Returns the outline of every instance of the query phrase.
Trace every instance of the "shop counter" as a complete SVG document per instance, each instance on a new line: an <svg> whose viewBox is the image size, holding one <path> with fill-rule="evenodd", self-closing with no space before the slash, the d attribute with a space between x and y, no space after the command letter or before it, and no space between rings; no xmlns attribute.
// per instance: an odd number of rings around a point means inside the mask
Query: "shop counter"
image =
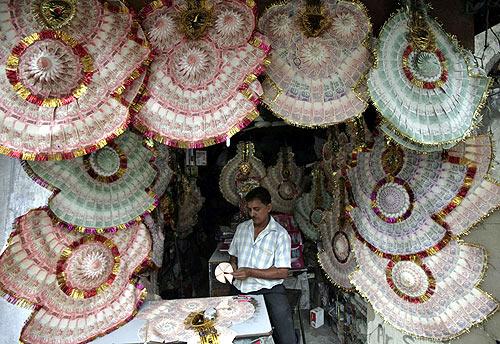
<svg viewBox="0 0 500 344"><path fill-rule="evenodd" d="M253 307L248 308L248 302L228 296L224 297L219 297L184 299L155 301L147 301L133 320L109 334L92 341L93 344L129 344L155 342L163 343L162 333L178 333L178 331L185 331L184 321L187 315L191 312L204 310L209 307L223 309L217 314L221 314L216 322L217 331L224 335L228 333L237 340L243 338L255 338L271 335L272 329L263 296L259 295L251 295L251 303ZM246 320L232 325L231 317L238 318L234 321ZM193 335L194 331L190 330L189 336ZM244 312L243 316L238 312Z"/></svg>

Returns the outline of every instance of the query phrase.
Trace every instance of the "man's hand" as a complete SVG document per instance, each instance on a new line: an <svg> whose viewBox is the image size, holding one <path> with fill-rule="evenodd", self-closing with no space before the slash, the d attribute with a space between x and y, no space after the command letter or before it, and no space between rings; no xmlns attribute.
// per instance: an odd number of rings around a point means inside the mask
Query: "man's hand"
<svg viewBox="0 0 500 344"><path fill-rule="evenodd" d="M240 280L244 280L249 277L253 277L251 275L253 269L247 268L238 268L237 270L232 273L233 277L236 279Z"/></svg>

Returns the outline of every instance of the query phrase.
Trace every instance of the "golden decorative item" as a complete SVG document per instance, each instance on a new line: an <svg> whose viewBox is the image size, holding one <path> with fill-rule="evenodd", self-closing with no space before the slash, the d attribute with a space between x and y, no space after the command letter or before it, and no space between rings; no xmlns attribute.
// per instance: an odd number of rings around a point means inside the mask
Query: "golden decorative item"
<svg viewBox="0 0 500 344"><path fill-rule="evenodd" d="M422 10L416 3L416 1L412 1L410 8L410 19L408 22L408 40L412 43L413 47L422 52L435 52L436 46L435 37L430 28L425 18L424 12Z"/></svg>
<svg viewBox="0 0 500 344"><path fill-rule="evenodd" d="M69 23L74 17L76 13L76 0L44 0L40 2L36 1L33 4L33 10L35 17L40 20L46 25L50 28L56 30L61 28Z"/></svg>
<svg viewBox="0 0 500 344"><path fill-rule="evenodd" d="M402 170L404 162L404 157L405 157L403 149L399 146L391 142L387 142L387 148L383 152L381 161L384 172L388 175L395 176Z"/></svg>
<svg viewBox="0 0 500 344"><path fill-rule="evenodd" d="M205 319L204 312L191 312L186 318L184 322L186 328L195 330L200 337L201 344L219 344L219 337L217 331L214 326L214 321L206 318Z"/></svg>
<svg viewBox="0 0 500 344"><path fill-rule="evenodd" d="M332 25L332 19L330 14L320 0L306 0L306 4L301 10L298 16L299 27L301 28L303 33L308 37L318 37Z"/></svg>
<svg viewBox="0 0 500 344"><path fill-rule="evenodd" d="M188 0L186 8L180 12L177 18L178 28L182 33L191 39L196 40L201 38L205 34L206 30L214 24L214 10L213 5L206 0Z"/></svg>

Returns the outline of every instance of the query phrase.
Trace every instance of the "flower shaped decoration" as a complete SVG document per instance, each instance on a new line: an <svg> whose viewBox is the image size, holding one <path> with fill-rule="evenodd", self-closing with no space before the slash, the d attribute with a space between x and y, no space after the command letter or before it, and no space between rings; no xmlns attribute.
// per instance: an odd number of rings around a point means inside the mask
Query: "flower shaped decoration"
<svg viewBox="0 0 500 344"><path fill-rule="evenodd" d="M461 335L473 326L478 324L495 312L498 307L498 302L479 288L486 266L486 253L483 248L453 241L433 256L411 260L400 260L388 259L376 254L357 240L354 249L359 268L349 277L356 288L389 323L398 329L416 336L438 341L446 341Z"/></svg>
<svg viewBox="0 0 500 344"><path fill-rule="evenodd" d="M223 168L220 175L219 186L223 197L230 203L234 205L239 205L240 202L250 190L260 185L262 180L266 174L266 170L261 160L255 157L255 149L253 143L249 142L240 142L237 146L237 155L229 161Z"/></svg>
<svg viewBox="0 0 500 344"><path fill-rule="evenodd" d="M113 232L127 227L141 221L141 217L155 208L158 202L158 196L150 189L155 184L157 173L152 164L155 155L144 145L141 137L131 132L126 132L112 143L88 155L67 161L27 161L24 165L26 172L38 183L54 192L48 203L50 214L56 222L70 230L91 233Z"/></svg>
<svg viewBox="0 0 500 344"><path fill-rule="evenodd" d="M412 8L410 12L401 10L394 14L385 24L380 33L375 66L369 73L368 88L373 102L382 116L381 130L394 140L408 148L420 151L439 151L449 148L469 135L473 127L479 120L480 111L485 102L490 79L472 72L466 53L459 47L457 42L445 33L439 25L429 17L424 8Z"/></svg>
<svg viewBox="0 0 500 344"><path fill-rule="evenodd" d="M271 57L271 63L266 72L267 76L263 84L264 92L263 101L271 111L291 124L308 127L326 126L345 121L361 114L367 108L366 85L365 77L371 65L371 55L368 43L371 33L371 23L365 7L358 2L325 0L319 1L320 5L310 6L306 0L283 2L268 8L259 20L259 28L270 39L273 50Z"/></svg>
<svg viewBox="0 0 500 344"><path fill-rule="evenodd" d="M270 48L266 38L255 31L255 3L241 0L219 0L208 2L202 0L198 6L194 1L172 1L160 0L146 6L141 12L142 24L156 54L155 59L151 65L147 86L144 93L134 108L134 125L147 136L167 145L185 148L197 148L215 144L224 141L246 126L259 115L256 109L261 91L261 86L257 78L264 70Z"/></svg>
<svg viewBox="0 0 500 344"><path fill-rule="evenodd" d="M318 239L318 229L324 218L324 212L332 206L332 196L326 191L323 171L317 166L312 173L312 179L313 177L311 192L303 194L299 197L295 205L293 216L298 226L305 236L314 241Z"/></svg>
<svg viewBox="0 0 500 344"><path fill-rule="evenodd" d="M261 185L270 191L272 199L273 211L285 213L292 213L298 198L302 193L303 167L296 166L294 159L294 154L291 147L284 147L278 154L277 161L275 165L268 168L266 176L263 179Z"/></svg>
<svg viewBox="0 0 500 344"><path fill-rule="evenodd" d="M8 301L19 304L32 305L34 311L22 331L19 339L24 343L85 343L112 331L134 317L145 296L145 291L134 276L146 265L151 248L151 239L147 230L143 224L134 225L127 231L121 231L115 234L98 234L85 236L75 232L67 233L53 223L45 207L31 211L17 219L8 246L0 258L0 285Z"/></svg>
<svg viewBox="0 0 500 344"><path fill-rule="evenodd" d="M126 102L134 98L136 89L128 89L144 69L143 63L147 61L150 51L141 28L133 21L132 16L125 5L118 1L24 0L12 2L1 0L0 5L0 30L3 34L0 43L0 153L25 160L53 160L70 159L88 154L102 147L122 133L128 125L128 108L118 100L127 90Z"/></svg>
<svg viewBox="0 0 500 344"><path fill-rule="evenodd" d="M422 154L393 145L386 145L382 137L376 137L373 150L357 154L357 165L348 172L349 188L353 195L348 211L358 238L366 244L375 252L387 258L407 259L432 255L447 245L452 238L462 234L485 217L500 204L500 186L485 179L491 159L491 142L488 136L484 135L471 138L445 153Z"/></svg>

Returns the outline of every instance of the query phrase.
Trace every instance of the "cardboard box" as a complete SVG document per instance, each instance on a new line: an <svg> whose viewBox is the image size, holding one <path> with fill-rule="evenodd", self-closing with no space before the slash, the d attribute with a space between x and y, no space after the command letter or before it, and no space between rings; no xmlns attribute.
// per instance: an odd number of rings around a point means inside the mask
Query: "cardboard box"
<svg viewBox="0 0 500 344"><path fill-rule="evenodd" d="M320 307L316 307L316 308L310 310L310 324L313 328L317 328L321 327L324 323L324 309Z"/></svg>

